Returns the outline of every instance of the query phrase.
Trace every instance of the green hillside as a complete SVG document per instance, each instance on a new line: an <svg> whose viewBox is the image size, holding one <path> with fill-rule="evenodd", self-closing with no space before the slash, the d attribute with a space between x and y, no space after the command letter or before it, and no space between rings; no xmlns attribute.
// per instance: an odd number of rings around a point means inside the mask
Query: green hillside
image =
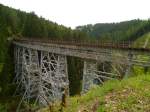
<svg viewBox="0 0 150 112"><path fill-rule="evenodd" d="M150 110L150 75L149 73L147 74L140 74L139 76L121 80L122 81L114 80L106 82L103 86L101 86L93 87L88 93L82 96L78 96L72 97L67 100L69 102L68 103L67 107L63 109L64 111L65 112L149 112ZM61 108L57 103L55 106L54 104L53 112L57 112L62 109ZM49 112L49 108L44 108L46 109L42 109L41 112Z"/></svg>
<svg viewBox="0 0 150 112"><path fill-rule="evenodd" d="M76 28L77 30L86 32L89 36L95 39L95 38L103 41L133 41L137 39L139 37L150 31L150 20L132 20L130 21L126 21L118 23L98 23L94 25L91 25L79 26Z"/></svg>
<svg viewBox="0 0 150 112"><path fill-rule="evenodd" d="M87 39L87 35L83 32L81 31L73 30L70 28L58 24L46 19L42 17L38 17L34 12L29 13L8 7L1 4L0 5L0 97L3 96L10 96L13 94L15 85L11 84L15 76L14 72L14 68L13 51L12 40L15 38L21 38L23 37L35 39L38 38L45 39L45 38L49 39L66 40L83 40ZM73 87L80 84L80 79L81 75L80 72L76 72L76 66L79 66L81 69L80 65L81 65L80 59L72 58L68 60L68 63L71 63L69 67L70 78L73 89L71 89L71 93L74 94L78 92L80 88L81 87ZM79 80L75 82L75 86L72 82L74 79ZM72 78L72 75L76 75L76 77Z"/></svg>
<svg viewBox="0 0 150 112"><path fill-rule="evenodd" d="M135 47L149 48L150 48L150 32L147 33L140 37L136 40L135 41L133 45Z"/></svg>
<svg viewBox="0 0 150 112"><path fill-rule="evenodd" d="M71 39L80 40L85 39L86 37L85 33L79 31L73 30L62 25L58 25L58 24L44 18L40 17L37 16L34 12L28 13L18 10L9 7L3 6L5 5L0 4L0 62L4 62L7 53L8 47L8 43L7 39L9 38L18 37L39 38L60 39L59 40L63 39L64 40L73 40Z"/></svg>

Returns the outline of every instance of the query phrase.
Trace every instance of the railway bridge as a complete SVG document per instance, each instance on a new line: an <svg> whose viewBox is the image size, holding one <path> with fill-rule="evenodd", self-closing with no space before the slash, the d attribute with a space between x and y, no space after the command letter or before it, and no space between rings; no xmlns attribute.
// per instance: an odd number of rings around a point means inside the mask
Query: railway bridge
<svg viewBox="0 0 150 112"><path fill-rule="evenodd" d="M15 68L15 72L16 76L14 80L18 86L14 94L20 93L22 97L20 104L24 101L29 102L31 101L40 105L47 105L47 102L54 102L58 100L61 100L64 93L69 95L69 85L67 63L67 57L70 56L74 57L78 57L84 60L82 88L82 95L89 90L89 88L96 84L100 84L107 80L122 77L127 77L130 73L131 67L134 65L139 66L143 66L147 67L150 66L150 62L144 57L149 57L150 49L146 48L139 48L133 47L131 43L126 42L120 43L108 43L97 42L93 43L89 42L62 41L50 40L45 40L22 39L13 41L14 48Z"/></svg>

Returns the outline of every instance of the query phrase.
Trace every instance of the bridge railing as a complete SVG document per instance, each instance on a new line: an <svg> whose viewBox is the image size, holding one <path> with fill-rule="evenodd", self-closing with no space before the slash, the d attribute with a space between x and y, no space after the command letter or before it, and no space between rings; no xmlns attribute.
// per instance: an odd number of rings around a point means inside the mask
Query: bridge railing
<svg viewBox="0 0 150 112"><path fill-rule="evenodd" d="M15 41L30 43L31 42L46 43L60 44L67 45L75 45L79 46L94 47L102 47L117 48L131 48L129 49L136 48L147 49L148 47L149 46L144 46L145 43L144 42L136 43L132 41L123 41L119 42L121 41L118 42L114 41L116 42L110 41L105 41L105 42L97 40L98 41L88 40L83 40L85 41L81 40L83 41L79 40L64 40L48 39L41 39L33 38L35 39L31 38L22 38L20 39L16 39Z"/></svg>

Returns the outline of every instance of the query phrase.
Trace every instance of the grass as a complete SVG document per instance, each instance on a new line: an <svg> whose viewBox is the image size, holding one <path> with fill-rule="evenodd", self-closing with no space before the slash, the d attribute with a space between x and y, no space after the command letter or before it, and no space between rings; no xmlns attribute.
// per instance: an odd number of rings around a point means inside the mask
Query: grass
<svg viewBox="0 0 150 112"><path fill-rule="evenodd" d="M121 81L120 86L121 84L121 88L112 92L108 93L105 97L106 104L105 107L106 111L121 112L119 111L136 112L149 112L150 110L150 85L149 87L150 81L150 77L148 74L147 76L143 75L144 76L138 76L137 78L133 78L126 80Z"/></svg>
<svg viewBox="0 0 150 112"><path fill-rule="evenodd" d="M143 47L150 48L150 32L147 33L140 37L134 42L133 46L138 48L139 47ZM147 44L146 42L147 40ZM145 45L145 43L146 43L146 44Z"/></svg>
<svg viewBox="0 0 150 112"><path fill-rule="evenodd" d="M67 107L62 110L65 112L150 112L150 74L144 74L146 75L141 74L141 75L135 77L127 78L129 79L124 79L120 81L116 80L109 81L103 84L105 85L101 86L96 86L91 89L88 93L81 96L77 96L69 98L68 99L68 103ZM55 105L54 108L54 112L58 112L59 111L61 107L59 105ZM47 108L40 111L41 112L48 112L48 110Z"/></svg>

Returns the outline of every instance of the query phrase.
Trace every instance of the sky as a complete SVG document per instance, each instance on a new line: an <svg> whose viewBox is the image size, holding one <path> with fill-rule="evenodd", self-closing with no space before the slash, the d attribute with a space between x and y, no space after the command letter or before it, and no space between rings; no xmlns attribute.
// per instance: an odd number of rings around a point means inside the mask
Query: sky
<svg viewBox="0 0 150 112"><path fill-rule="evenodd" d="M106 23L117 22L135 19L146 19L150 18L150 0L0 0L0 3L4 5L9 6L13 8L22 10L23 11L30 12L34 11L38 16L41 16L54 22L64 25L68 27L75 28L76 26L89 24L102 23Z"/></svg>

